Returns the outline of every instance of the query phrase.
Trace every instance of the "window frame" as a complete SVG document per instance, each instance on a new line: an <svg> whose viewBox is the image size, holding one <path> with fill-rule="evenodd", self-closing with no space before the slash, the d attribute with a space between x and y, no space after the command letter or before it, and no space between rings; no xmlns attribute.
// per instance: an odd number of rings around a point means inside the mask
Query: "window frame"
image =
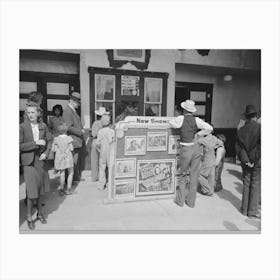
<svg viewBox="0 0 280 280"><path fill-rule="evenodd" d="M88 69L90 84L90 120L92 124L96 117L94 112L96 107L96 102L99 102L96 100L95 85L95 74L108 75L115 75L115 97L114 106L115 110L113 118L113 123L117 112L118 106L124 101L139 102L139 115L145 115L144 107L145 105L144 99L145 89L145 78L157 78L162 79L162 90L161 103L156 103L152 102L146 104L157 104L160 106L160 110L161 116L166 116L167 112L167 86L168 78L169 74L164 72L153 72L145 71L127 70L111 68L107 68L93 67L89 66ZM139 76L139 96L133 96L121 95L121 76Z"/></svg>

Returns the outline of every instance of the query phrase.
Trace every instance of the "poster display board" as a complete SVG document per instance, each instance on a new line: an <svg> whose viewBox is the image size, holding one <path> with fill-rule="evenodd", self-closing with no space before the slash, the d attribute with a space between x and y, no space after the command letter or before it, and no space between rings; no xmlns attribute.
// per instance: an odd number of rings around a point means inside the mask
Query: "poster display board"
<svg viewBox="0 0 280 280"><path fill-rule="evenodd" d="M179 142L180 138L178 129L171 128L169 121L174 118L168 117L142 117L135 116L127 118L116 125L116 139L112 166L109 176L111 176L109 187L109 195L108 200L113 201L130 201L148 199L152 200L160 198L174 198L178 180L177 176L180 174L179 161L179 157L180 147Z"/></svg>

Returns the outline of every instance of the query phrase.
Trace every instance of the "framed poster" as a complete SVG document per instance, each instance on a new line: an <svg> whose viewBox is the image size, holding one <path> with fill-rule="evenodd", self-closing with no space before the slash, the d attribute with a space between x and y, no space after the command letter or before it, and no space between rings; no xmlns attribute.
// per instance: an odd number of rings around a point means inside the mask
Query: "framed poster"
<svg viewBox="0 0 280 280"><path fill-rule="evenodd" d="M95 100L98 101L115 101L115 76L113 75L95 74Z"/></svg>
<svg viewBox="0 0 280 280"><path fill-rule="evenodd" d="M137 179L136 196L144 196L164 194L174 194L175 176L174 172L175 168L175 159L158 159L156 160L138 160L138 165L137 172L138 170Z"/></svg>
<svg viewBox="0 0 280 280"><path fill-rule="evenodd" d="M122 67L125 63L130 63L138 69L140 70L144 70L148 68L149 63L151 55L151 50L137 49L109 49L107 50L106 50L110 67L117 68Z"/></svg>
<svg viewBox="0 0 280 280"><path fill-rule="evenodd" d="M121 159L116 159L115 162L115 178L135 177L136 177L136 158L123 158Z"/></svg>
<svg viewBox="0 0 280 280"><path fill-rule="evenodd" d="M146 153L146 136L144 135L142 136L125 136L125 143L124 154L127 155L145 155Z"/></svg>
<svg viewBox="0 0 280 280"><path fill-rule="evenodd" d="M114 196L116 199L119 198L125 198L134 197L136 181L135 179L130 179L126 180L115 180L114 189Z"/></svg>
<svg viewBox="0 0 280 280"><path fill-rule="evenodd" d="M141 49L114 49L114 59L117 60L123 60L132 61L144 62L145 60L145 50Z"/></svg>
<svg viewBox="0 0 280 280"><path fill-rule="evenodd" d="M162 102L162 79L160 78L145 78L144 91L144 103L152 103L161 104Z"/></svg>
<svg viewBox="0 0 280 280"><path fill-rule="evenodd" d="M121 78L121 95L124 96L139 96L139 85L140 77L138 76L126 76L122 75Z"/></svg>
<svg viewBox="0 0 280 280"><path fill-rule="evenodd" d="M167 137L168 133L166 132L148 132L147 137L147 151L166 151L167 149Z"/></svg>
<svg viewBox="0 0 280 280"><path fill-rule="evenodd" d="M178 135L171 135L169 136L168 149L168 154L179 154L180 150L180 136Z"/></svg>

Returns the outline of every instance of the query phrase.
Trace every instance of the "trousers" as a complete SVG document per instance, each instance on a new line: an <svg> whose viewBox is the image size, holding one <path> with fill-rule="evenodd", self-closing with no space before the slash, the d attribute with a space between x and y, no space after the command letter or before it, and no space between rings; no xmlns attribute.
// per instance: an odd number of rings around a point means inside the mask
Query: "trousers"
<svg viewBox="0 0 280 280"><path fill-rule="evenodd" d="M201 169L198 180L201 193L205 195L213 195L214 191L215 181L215 166L213 165L214 166L202 167Z"/></svg>
<svg viewBox="0 0 280 280"><path fill-rule="evenodd" d="M97 139L93 139L92 143L91 154L91 166L92 182L98 181L98 173L99 165L99 153L96 147L97 141Z"/></svg>
<svg viewBox="0 0 280 280"><path fill-rule="evenodd" d="M259 214L258 213L258 209L260 200L261 190L261 168L258 166L251 168L245 165L242 165L243 177L243 189L242 202L241 211L243 215L249 215L247 216Z"/></svg>
<svg viewBox="0 0 280 280"><path fill-rule="evenodd" d="M79 181L81 177L80 160L80 152L81 148L75 148L73 152L73 157L74 169L74 173L73 180L75 181Z"/></svg>
<svg viewBox="0 0 280 280"><path fill-rule="evenodd" d="M214 191L217 192L223 189L221 176L222 174L223 169L224 165L224 160L223 158L217 167L216 165L215 172L215 186Z"/></svg>
<svg viewBox="0 0 280 280"><path fill-rule="evenodd" d="M193 208L195 205L196 196L198 183L198 178L200 166L201 157L202 153L202 148L197 142L193 145L189 146L182 146L180 154L180 170L183 175L188 173L189 170L190 176L189 174L190 179L189 186L186 192L187 184L180 184L176 194L175 203L180 206L184 206L184 201L189 207Z"/></svg>

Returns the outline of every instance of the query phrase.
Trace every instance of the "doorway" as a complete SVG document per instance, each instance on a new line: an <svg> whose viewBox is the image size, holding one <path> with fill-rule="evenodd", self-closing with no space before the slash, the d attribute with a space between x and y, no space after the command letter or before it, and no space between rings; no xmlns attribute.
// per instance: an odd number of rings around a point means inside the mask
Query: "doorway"
<svg viewBox="0 0 280 280"><path fill-rule="evenodd" d="M24 71L20 71L20 84L19 88L20 92L20 122L24 121L23 120L23 116L28 97L30 92L34 91L38 91L42 93L43 97L43 101L41 106L43 110L43 119L45 123L48 123L49 116L53 115L52 114L52 109L54 105L59 104L63 107L68 103L69 97L69 93L72 91L79 91L80 87L79 80L79 76L72 74L48 73L38 72Z"/></svg>
<svg viewBox="0 0 280 280"><path fill-rule="evenodd" d="M178 82L176 82L175 89L175 105L180 112L182 109L180 103L188 99L195 101L197 111L195 115L209 123L211 123L212 106L213 84L203 83Z"/></svg>

